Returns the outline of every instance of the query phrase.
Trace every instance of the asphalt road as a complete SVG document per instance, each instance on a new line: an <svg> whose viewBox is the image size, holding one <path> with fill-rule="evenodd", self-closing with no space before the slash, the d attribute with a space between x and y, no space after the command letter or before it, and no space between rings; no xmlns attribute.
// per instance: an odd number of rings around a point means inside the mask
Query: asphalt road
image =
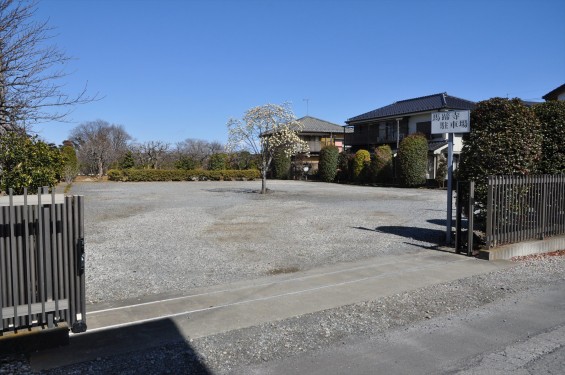
<svg viewBox="0 0 565 375"><path fill-rule="evenodd" d="M322 351L263 364L235 369L231 374L444 374L458 374L462 375L479 374L562 374L565 370L565 293L565 281L530 295L513 296L483 307L448 317L442 317L392 331L374 338L358 340L353 338Z"/></svg>

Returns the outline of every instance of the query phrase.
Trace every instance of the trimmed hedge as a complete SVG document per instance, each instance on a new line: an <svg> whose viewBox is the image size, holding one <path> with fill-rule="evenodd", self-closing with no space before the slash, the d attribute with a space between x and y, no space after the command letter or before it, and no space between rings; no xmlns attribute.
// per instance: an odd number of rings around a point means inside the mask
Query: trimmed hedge
<svg viewBox="0 0 565 375"><path fill-rule="evenodd" d="M406 137L401 141L398 152L400 181L403 186L411 187L423 185L426 183L428 145L427 139L422 134L416 133Z"/></svg>
<svg viewBox="0 0 565 375"><path fill-rule="evenodd" d="M285 155L283 151L280 150L275 153L271 166L272 170L273 178L278 179L285 180L289 179L290 175L291 163L291 158Z"/></svg>
<svg viewBox="0 0 565 375"><path fill-rule="evenodd" d="M539 172L542 174L560 174L565 173L565 101L550 101L533 106L534 111L541 124L541 132L543 136L542 145L542 158L539 164Z"/></svg>
<svg viewBox="0 0 565 375"><path fill-rule="evenodd" d="M487 200L487 175L526 175L536 173L541 156L542 136L540 123L533 109L527 107L518 99L494 98L476 103L475 109L471 113L471 131L463 136L463 145L458 173L459 180L475 180L475 197L476 207L482 211L486 206Z"/></svg>
<svg viewBox="0 0 565 375"><path fill-rule="evenodd" d="M157 181L205 181L209 180L216 181L241 181L259 179L260 175L259 170L217 170L213 171L205 170L159 170L149 169L145 170L135 169L117 170L113 169L108 171L108 178L112 181L132 182Z"/></svg>
<svg viewBox="0 0 565 375"><path fill-rule="evenodd" d="M377 182L383 183L387 183L391 181L393 177L393 156L391 148L389 145L382 145L377 148L374 155L371 160L372 164L372 178Z"/></svg>
<svg viewBox="0 0 565 375"><path fill-rule="evenodd" d="M368 173L368 169L370 165L371 157L369 151L361 149L356 152L353 160L352 175L354 181L362 182L366 182Z"/></svg>
<svg viewBox="0 0 565 375"><path fill-rule="evenodd" d="M332 182L336 177L338 171L339 151L338 147L331 145L322 148L320 152L319 159L318 173L321 180L325 182Z"/></svg>
<svg viewBox="0 0 565 375"><path fill-rule="evenodd" d="M345 182L349 181L351 178L351 172L352 162L354 155L347 152L340 152L338 159L338 172L336 178L338 181Z"/></svg>

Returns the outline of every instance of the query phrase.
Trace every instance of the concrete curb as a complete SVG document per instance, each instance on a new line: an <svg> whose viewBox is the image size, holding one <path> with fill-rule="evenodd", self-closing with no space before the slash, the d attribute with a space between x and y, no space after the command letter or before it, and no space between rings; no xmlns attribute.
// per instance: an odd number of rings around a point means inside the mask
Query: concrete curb
<svg viewBox="0 0 565 375"><path fill-rule="evenodd" d="M490 260L510 260L512 257L551 252L565 249L565 236L557 236L541 240L533 241L529 241L506 245L487 250L481 250L479 256L481 259Z"/></svg>

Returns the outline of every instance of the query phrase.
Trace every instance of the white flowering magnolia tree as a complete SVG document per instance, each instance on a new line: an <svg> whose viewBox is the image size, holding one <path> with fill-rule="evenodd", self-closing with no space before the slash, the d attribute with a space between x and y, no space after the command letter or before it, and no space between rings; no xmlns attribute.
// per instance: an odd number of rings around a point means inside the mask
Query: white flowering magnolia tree
<svg viewBox="0 0 565 375"><path fill-rule="evenodd" d="M288 158L299 153L308 153L308 144L298 137L298 133L302 130L302 126L296 119L288 102L281 105L270 104L254 107L246 111L242 119L230 119L227 124L228 130L228 148L230 152L235 152L245 150L260 156L260 163L259 167L262 179L262 186L261 193L267 193L266 185L267 173L274 156L278 152L283 152Z"/></svg>

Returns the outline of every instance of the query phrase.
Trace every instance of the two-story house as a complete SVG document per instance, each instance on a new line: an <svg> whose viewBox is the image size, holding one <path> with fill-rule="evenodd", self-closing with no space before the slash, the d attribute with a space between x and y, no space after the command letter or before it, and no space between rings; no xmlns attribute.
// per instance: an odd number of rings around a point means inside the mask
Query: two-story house
<svg viewBox="0 0 565 375"><path fill-rule="evenodd" d="M431 134L431 113L439 111L452 110L470 110L474 108L474 102L449 95L446 92L432 95L399 101L394 103L348 119L345 123L353 129L353 133L346 134L345 144L354 152L360 149L372 151L380 145L389 144L395 156L400 142L407 135L415 133L422 133L428 140L429 149L427 179L435 178L439 155L447 152L447 134ZM457 165L458 157L462 148L462 135L456 134L454 138L454 169Z"/></svg>
<svg viewBox="0 0 565 375"><path fill-rule="evenodd" d="M310 158L308 158L308 163L311 167L313 172L318 169L319 157L319 153L324 146L334 145L338 148L340 152L343 151L344 145L344 140L346 133L353 133L353 130L349 128L310 116L306 116L296 120L301 123L303 128L298 135L303 140L307 142L309 147Z"/></svg>

